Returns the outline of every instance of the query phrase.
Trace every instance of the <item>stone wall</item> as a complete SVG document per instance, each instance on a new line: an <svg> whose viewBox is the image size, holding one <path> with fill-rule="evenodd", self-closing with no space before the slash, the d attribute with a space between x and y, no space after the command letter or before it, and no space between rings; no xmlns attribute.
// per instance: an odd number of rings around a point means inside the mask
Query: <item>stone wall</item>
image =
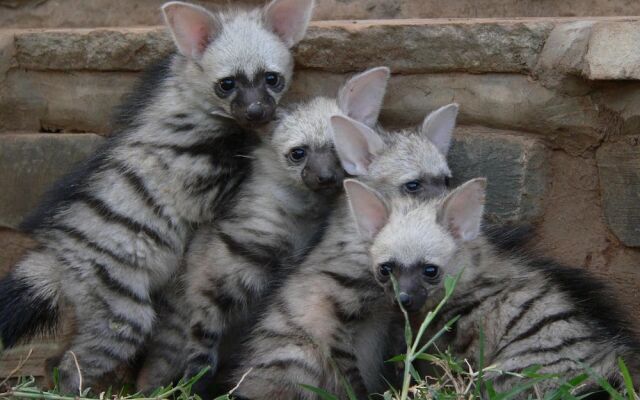
<svg viewBox="0 0 640 400"><path fill-rule="evenodd" d="M379 19L423 18L489 18L615 16L640 15L640 2L633 0L458 0L451 1L439 0L316 0L314 20ZM163 23L158 10L165 0L0 0L0 26L14 28L93 27L157 25ZM263 4L267 0L194 0L193 2L209 7L225 6L229 4Z"/></svg>
<svg viewBox="0 0 640 400"><path fill-rule="evenodd" d="M453 101L461 104L460 123L450 158L457 183L475 176L489 177L488 210L493 221L525 220L536 225L540 251L568 264L583 266L614 287L619 301L635 316L640 309L640 142L640 17L482 19L411 19L315 22L296 52L297 72L288 102L319 94L333 95L346 76L370 66L389 65L393 73L381 118L384 124L394 127L418 123L428 111ZM17 232L17 225L48 185L96 147L110 132L110 113L147 64L173 48L168 35L161 27L114 28L0 29L0 247L0 272L6 271L32 243L28 237ZM570 11L579 16L603 6L608 13L636 12L637 1L593 1L594 8L574 6ZM0 7L16 6L10 15L19 16L55 3L64 9L72 2L0 0ZM528 3L530 11L543 9L547 1L518 1L494 16L509 16ZM385 16L429 16L422 11L381 14ZM471 15L464 0L446 3L459 5L461 16ZM113 11L130 13L123 2L111 1ZM419 2L402 1L400 10L410 10ZM83 14L76 20L98 25L91 17ZM53 345L40 348L38 355L56 351ZM160 3L149 1L134 2L142 8ZM41 364L35 363L30 372L40 374ZM352 14L340 14L337 2L333 18ZM333 2L320 0L319 10ZM374 6L369 14L360 16L377 16ZM344 8L355 2L340 1ZM554 15L563 13L561 4ZM134 23L151 23L145 18Z"/></svg>

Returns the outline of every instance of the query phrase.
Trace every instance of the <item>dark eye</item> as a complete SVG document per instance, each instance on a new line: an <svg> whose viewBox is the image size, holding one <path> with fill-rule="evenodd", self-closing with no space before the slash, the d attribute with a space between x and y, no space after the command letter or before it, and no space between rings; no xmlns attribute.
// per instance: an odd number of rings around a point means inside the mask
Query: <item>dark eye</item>
<svg viewBox="0 0 640 400"><path fill-rule="evenodd" d="M228 92L234 89L235 87L235 79L231 77L227 77L222 79L218 81L218 85L224 92Z"/></svg>
<svg viewBox="0 0 640 400"><path fill-rule="evenodd" d="M444 179L444 185L447 187L451 186L450 185L450 178L449 176L445 176Z"/></svg>
<svg viewBox="0 0 640 400"><path fill-rule="evenodd" d="M294 148L290 151L289 156L290 160L294 161L295 162L300 162L306 156L306 152L304 148Z"/></svg>
<svg viewBox="0 0 640 400"><path fill-rule="evenodd" d="M265 83L270 86L276 86L279 82L279 74L278 74L274 72L267 72L265 75Z"/></svg>
<svg viewBox="0 0 640 400"><path fill-rule="evenodd" d="M393 269L393 265L390 263L383 263L379 265L379 272L381 276L387 277L392 273Z"/></svg>
<svg viewBox="0 0 640 400"><path fill-rule="evenodd" d="M436 278L439 274L439 268L437 265L431 264L426 264L423 268L423 274L426 278L432 279Z"/></svg>
<svg viewBox="0 0 640 400"><path fill-rule="evenodd" d="M410 193L415 192L421 189L421 183L418 181L416 180L405 183L404 186L405 190Z"/></svg>

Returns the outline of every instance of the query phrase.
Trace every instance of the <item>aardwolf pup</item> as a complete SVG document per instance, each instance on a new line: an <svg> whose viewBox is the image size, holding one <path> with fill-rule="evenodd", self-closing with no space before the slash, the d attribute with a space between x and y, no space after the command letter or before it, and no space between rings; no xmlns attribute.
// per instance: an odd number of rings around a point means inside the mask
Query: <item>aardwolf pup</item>
<svg viewBox="0 0 640 400"><path fill-rule="evenodd" d="M163 312L154 330L147 359L138 379L138 389L147 390L167 384L184 373L190 378L208 365L209 373L198 382L196 392L203 395L217 370L219 357L228 360L233 351L228 343L238 343L237 332L248 323L266 294L288 273L289 267L299 262L316 241L342 184L344 172L335 152L329 119L332 114L348 115L371 126L376 124L390 71L384 67L369 70L350 79L340 90L337 99L319 97L297 106L280 121L273 134L255 153L254 169L239 191L234 205L212 224L198 230L187 252L185 269L181 277L184 293L173 299L163 299ZM354 137L355 145L367 145L367 137ZM223 341L222 354L218 355Z"/></svg>
<svg viewBox="0 0 640 400"><path fill-rule="evenodd" d="M387 315L392 311L370 272L370 261L367 250L369 244L358 235L350 214L346 198L342 196L336 210L332 213L324 238L288 278L273 296L272 300L262 319L253 331L240 367L234 377L236 381L250 369L234 395L252 399L309 399L317 397L299 384L305 384L325 389L333 393L342 392L338 376L345 376L360 396L381 387L380 372L384 361L382 351L386 347ZM353 152L342 152L340 142L336 140L337 151L346 170L352 175L357 175L389 196L404 196L426 199L439 195L446 190L446 182L451 173L445 160L459 107L453 104L435 111L427 117L419 129L379 134L360 123L340 116L331 117L336 139L357 134L372 138L370 145Z"/></svg>
<svg viewBox="0 0 640 400"><path fill-rule="evenodd" d="M131 102L132 113L121 117L121 131L96 153L84 168L58 184L50 198L24 227L33 232L40 246L26 256L0 284L0 335L5 346L11 347L22 338L38 332L56 320L56 313L62 304L70 305L75 315L77 333L59 365L63 392L77 391L80 381L75 359L79 365L85 386L90 386L120 363L129 362L141 347L152 326L155 315L150 295L165 285L176 271L194 226L213 217L223 205L230 202L239 184L249 173L250 160L246 157L258 143L258 137L245 128L256 127L273 119L276 105L291 81L293 63L289 48L303 37L313 6L312 0L275 0L263 9L214 15L199 7L178 2L170 2L163 6L165 19L179 51L155 70L156 76L141 85Z"/></svg>
<svg viewBox="0 0 640 400"><path fill-rule="evenodd" d="M473 362L478 359L480 348L480 331L484 332L484 358L487 365L495 365L503 371L520 372L532 366L540 366L539 373L557 373L568 378L584 372L585 365L614 384L623 382L617 366L617 357L625 358L638 379L640 347L614 305L608 303L608 296L602 285L586 275L585 271L559 266L547 260L532 261L497 251L480 232L484 204L486 180L479 178L467 182L444 197L425 204L399 199L393 201L389 212L377 194L362 184L354 181L345 182L361 232L368 238L375 237L371 250L373 273L392 301L395 297L390 282L391 274L397 279L400 301L408 311L416 313L433 309L444 296L443 279L444 275L456 275L464 269L454 293L445 306L434 329L440 329L443 323L458 315L455 329L441 340L442 348L450 347L454 354ZM503 374L491 380L497 391L507 390L517 383L514 374ZM537 384L545 392L559 386L561 381L549 379ZM581 392L590 392L598 388L592 380Z"/></svg>

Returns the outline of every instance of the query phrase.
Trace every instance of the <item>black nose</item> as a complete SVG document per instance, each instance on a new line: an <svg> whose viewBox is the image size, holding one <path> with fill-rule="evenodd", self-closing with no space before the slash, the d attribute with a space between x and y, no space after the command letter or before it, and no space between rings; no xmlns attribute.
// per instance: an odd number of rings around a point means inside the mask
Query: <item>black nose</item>
<svg viewBox="0 0 640 400"><path fill-rule="evenodd" d="M336 175L334 174L327 174L325 175L321 174L316 177L319 184L324 184L322 185L336 183Z"/></svg>
<svg viewBox="0 0 640 400"><path fill-rule="evenodd" d="M410 307L412 304L413 303L412 298L410 295L404 292L401 292L399 295L399 300L401 304L405 307Z"/></svg>
<svg viewBox="0 0 640 400"><path fill-rule="evenodd" d="M250 121L257 121L263 119L265 115L265 108L261 102L254 102L256 103L252 103L247 107L245 115L246 115L246 119Z"/></svg>

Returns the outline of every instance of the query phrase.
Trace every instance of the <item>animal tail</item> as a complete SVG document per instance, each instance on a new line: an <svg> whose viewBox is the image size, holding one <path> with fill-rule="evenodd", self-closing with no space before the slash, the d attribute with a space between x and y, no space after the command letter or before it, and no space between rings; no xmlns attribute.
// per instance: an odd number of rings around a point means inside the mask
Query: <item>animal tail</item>
<svg viewBox="0 0 640 400"><path fill-rule="evenodd" d="M16 275L16 269L0 280L0 338L2 346L9 348L15 346L20 340L28 338L37 334L50 332L55 328L58 318L58 295L56 290L44 290L33 285L30 280Z"/></svg>

